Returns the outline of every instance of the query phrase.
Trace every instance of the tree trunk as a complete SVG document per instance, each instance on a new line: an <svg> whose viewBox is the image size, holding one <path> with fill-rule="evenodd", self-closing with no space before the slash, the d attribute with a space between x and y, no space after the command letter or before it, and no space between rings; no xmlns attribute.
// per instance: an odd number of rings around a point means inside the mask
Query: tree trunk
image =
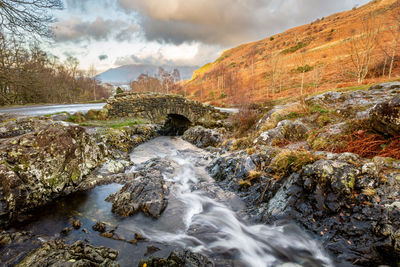
<svg viewBox="0 0 400 267"><path fill-rule="evenodd" d="M397 25L396 33L394 42L392 54L390 66L389 71L388 78L391 79L391 77L393 69L395 56L397 48L397 46L400 30L400 25Z"/></svg>

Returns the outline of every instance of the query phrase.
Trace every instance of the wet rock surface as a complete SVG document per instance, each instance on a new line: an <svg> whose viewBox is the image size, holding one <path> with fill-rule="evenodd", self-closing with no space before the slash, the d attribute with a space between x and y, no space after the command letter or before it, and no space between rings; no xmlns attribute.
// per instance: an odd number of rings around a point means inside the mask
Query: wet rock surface
<svg viewBox="0 0 400 267"><path fill-rule="evenodd" d="M35 249L40 246L40 242L37 238L32 232L26 231L8 231L2 230L0 233L0 262L2 266L13 266L20 261L25 257L28 251Z"/></svg>
<svg viewBox="0 0 400 267"><path fill-rule="evenodd" d="M123 216L130 216L140 211L141 212L154 218L158 218L168 205L168 199L169 189L160 170L156 168L145 168L144 171L139 171L136 175L135 179L126 183L122 189L115 194L111 196L106 200L112 202L112 211L117 214Z"/></svg>
<svg viewBox="0 0 400 267"><path fill-rule="evenodd" d="M296 172L290 172L277 178L269 165L275 161L272 155L280 154L272 151L267 147L258 147L255 154L249 156L244 152L237 152L225 157L216 159L207 167L210 173L220 184L224 188L237 192L247 204L252 218L257 222L262 222L268 224L286 221L294 221L318 237L329 251L333 254L337 264L347 264L361 266L376 266L380 264L394 266L400 261L399 239L398 235L400 227L400 209L398 205L400 197L400 162L387 158L375 158L371 160L362 159L357 155L346 153L341 154L323 153L316 153L317 158L323 158L311 164L307 164ZM241 186L240 181L249 178L240 171L247 165L259 170L265 170L257 179L251 180L252 186ZM249 159L255 165L249 164Z"/></svg>
<svg viewBox="0 0 400 267"><path fill-rule="evenodd" d="M101 247L95 247L82 241L78 241L71 245L67 245L62 241L55 240L49 242L43 243L40 248L32 252L19 263L15 266L25 267L36 266L82 266L120 266L116 260L118 256L118 251L109 248Z"/></svg>
<svg viewBox="0 0 400 267"><path fill-rule="evenodd" d="M151 258L146 260L142 260L139 265L141 267L147 266L151 267L160 266L165 266L170 267L179 266L196 267L194 266L210 267L215 266L214 262L206 257L200 254L192 252L188 250L175 250L166 258Z"/></svg>
<svg viewBox="0 0 400 267"><path fill-rule="evenodd" d="M221 144L223 140L221 134L216 130L212 129L208 129L201 126L196 126L191 128L184 133L182 138L200 148L205 148L211 146L211 147L215 147Z"/></svg>

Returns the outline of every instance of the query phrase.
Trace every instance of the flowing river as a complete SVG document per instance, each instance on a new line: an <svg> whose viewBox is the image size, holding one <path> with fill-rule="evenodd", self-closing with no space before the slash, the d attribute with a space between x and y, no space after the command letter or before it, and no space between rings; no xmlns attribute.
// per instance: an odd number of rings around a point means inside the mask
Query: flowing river
<svg viewBox="0 0 400 267"><path fill-rule="evenodd" d="M34 220L22 227L23 230L31 230L45 240L59 236L62 229L70 225L72 218L82 220L84 230L73 230L64 237L70 243L79 239L88 241L95 246L101 245L120 250L118 260L121 266L137 266L140 260L147 256L164 257L177 248L186 248L203 254L215 260L218 266L332 266L331 261L323 251L320 244L294 225L269 226L252 224L246 221L244 214L245 206L235 194L221 189L207 173L205 168L211 159L209 153L197 148L178 137L158 137L134 149L130 158L135 164L130 171L150 160L164 161L170 164L163 172L164 178L170 185L169 203L161 217L155 220L140 213L126 219L111 213L111 203L104 201L111 194L119 190L122 186L118 184L99 186L89 192L79 193L57 201L41 212ZM91 228L97 220L105 221L108 229L113 229L119 240L112 239L101 236ZM136 232L147 239L136 244L126 242L134 238Z"/></svg>

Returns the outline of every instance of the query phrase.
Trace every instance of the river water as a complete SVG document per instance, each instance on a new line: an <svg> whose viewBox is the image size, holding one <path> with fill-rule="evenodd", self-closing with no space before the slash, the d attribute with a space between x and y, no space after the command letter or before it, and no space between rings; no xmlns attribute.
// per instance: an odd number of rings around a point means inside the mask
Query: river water
<svg viewBox="0 0 400 267"><path fill-rule="evenodd" d="M251 224L242 218L244 205L234 193L224 191L210 178L205 169L210 160L210 155L177 137L158 137L134 149L130 158L136 165L129 171L133 171L147 161L156 159L167 162L172 166L163 172L164 177L171 185L168 205L161 217L155 220L141 214L125 218L114 215L111 211L111 203L105 202L105 198L120 189L122 185L114 184L97 187L89 192L81 193L57 201L43 211L27 225L23 226L23 230L31 230L45 240L60 236L60 231L65 227L70 226L71 219L80 219L86 231L74 230L64 237L69 243L78 239L87 240L92 244L111 247L120 251L118 259L122 266L137 266L139 260L149 254L148 247L154 247L158 249L152 256L166 257L174 248L187 248L195 252L200 252L212 258L222 266L332 266L331 262L318 243L294 225L273 226ZM108 229L113 229L120 240L115 240L101 236L90 228L99 220L105 222ZM134 238L135 232L142 235L148 240L133 244L125 242Z"/></svg>

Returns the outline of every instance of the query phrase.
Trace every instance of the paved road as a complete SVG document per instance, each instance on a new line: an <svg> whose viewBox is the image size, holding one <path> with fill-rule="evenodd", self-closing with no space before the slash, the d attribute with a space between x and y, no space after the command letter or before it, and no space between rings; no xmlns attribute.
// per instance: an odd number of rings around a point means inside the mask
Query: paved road
<svg viewBox="0 0 400 267"><path fill-rule="evenodd" d="M239 109L237 108L224 108L214 107L217 109L224 112L231 113L238 113L239 111Z"/></svg>
<svg viewBox="0 0 400 267"><path fill-rule="evenodd" d="M85 113L91 109L100 109L107 103L97 103L95 104L79 104L57 105L48 105L30 106L16 107L6 108L0 109L0 113L12 113L21 115L34 116L46 115L61 112L67 112L71 114L79 111Z"/></svg>
<svg viewBox="0 0 400 267"><path fill-rule="evenodd" d="M21 115L32 116L39 116L57 113L60 112L67 112L71 114L77 112L81 112L85 113L91 109L100 109L107 103L98 103L94 104L78 104L56 105L43 105L33 106L13 107L0 109L0 113L12 113ZM237 113L239 109L231 108L216 108L219 110L229 113Z"/></svg>

